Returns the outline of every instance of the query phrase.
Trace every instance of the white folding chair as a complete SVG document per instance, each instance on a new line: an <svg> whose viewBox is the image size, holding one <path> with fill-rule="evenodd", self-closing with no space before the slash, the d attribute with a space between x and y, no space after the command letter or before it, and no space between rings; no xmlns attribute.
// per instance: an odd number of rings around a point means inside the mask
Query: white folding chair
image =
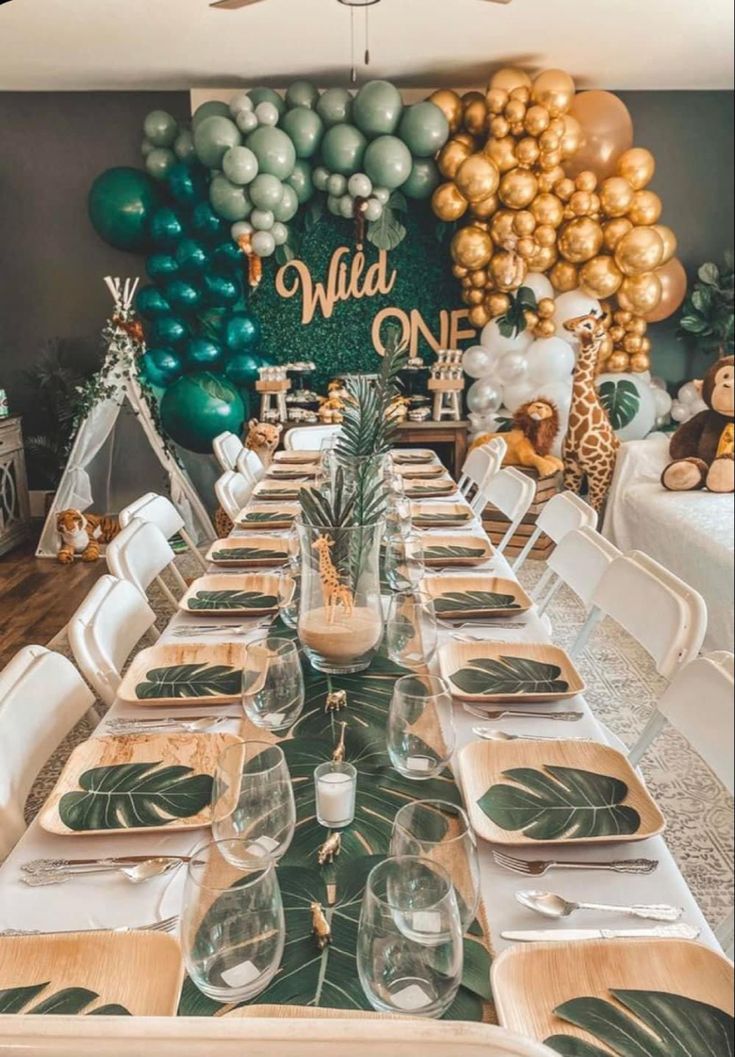
<svg viewBox="0 0 735 1057"><path fill-rule="evenodd" d="M145 598L133 583L107 574L99 579L71 619L68 626L68 637L77 665L103 701L110 706L114 701L120 684L123 665L135 646L148 631L156 639L155 615Z"/></svg>
<svg viewBox="0 0 735 1057"><path fill-rule="evenodd" d="M213 452L220 466L223 471L234 470L236 466L237 459L244 447L240 438L231 432L227 431L216 436L212 442Z"/></svg>
<svg viewBox="0 0 735 1057"><path fill-rule="evenodd" d="M500 470L479 488L476 495L470 504L475 513L481 517L487 505L494 507L509 520L510 524L500 543L495 546L496 553L502 553L517 530L533 501L536 493L536 484L532 478L513 467L509 467Z"/></svg>
<svg viewBox="0 0 735 1057"><path fill-rule="evenodd" d="M620 550L593 528L589 526L569 531L559 542L547 560L547 567L533 593L540 615L544 613L562 585L569 587L580 600L588 612L592 599L601 579L611 562L622 555Z"/></svg>
<svg viewBox="0 0 735 1057"><path fill-rule="evenodd" d="M290 451L320 451L323 441L336 437L342 427L338 425L323 425L325 426L302 427L294 427L286 433L284 441L284 449Z"/></svg>
<svg viewBox="0 0 735 1057"><path fill-rule="evenodd" d="M500 470L507 448L505 441L499 437L479 447L470 451L463 464L458 484L459 491L468 499L474 489L478 489L489 481L492 476Z"/></svg>
<svg viewBox="0 0 735 1057"><path fill-rule="evenodd" d="M257 453L249 449L243 449L236 461L236 470L247 481L254 486L266 476L266 469Z"/></svg>
<svg viewBox="0 0 735 1057"><path fill-rule="evenodd" d="M638 642L652 658L660 675L669 680L679 668L698 655L706 632L707 614L705 602L700 594L653 559L638 550L617 558L609 564L591 599L592 605L589 615L570 651L571 656L578 656L586 646L595 627L605 617L611 617Z"/></svg>
<svg viewBox="0 0 735 1057"><path fill-rule="evenodd" d="M115 577L132 582L145 597L151 584L155 580L174 609L178 608L178 600L162 578L162 572L168 571L183 594L187 588L187 584L175 564L175 555L170 545L156 524L135 517L106 548L106 558L108 569Z"/></svg>
<svg viewBox="0 0 735 1057"><path fill-rule="evenodd" d="M156 524L168 541L178 533L186 545L187 549L205 572L208 567L201 553L186 529L184 521L176 507L168 498L153 492L149 492L143 495L122 509L119 514L120 525L124 528L135 518Z"/></svg>
<svg viewBox="0 0 735 1057"><path fill-rule="evenodd" d="M231 521L235 522L239 514L249 501L253 490L253 485L249 482L239 473L235 471L226 471L215 483L215 494L218 502Z"/></svg>
<svg viewBox="0 0 735 1057"><path fill-rule="evenodd" d="M517 572L523 565L542 533L549 537L557 545L567 533L586 526L597 529L598 513L576 494L566 491L556 495L546 503L537 519L535 528L523 549L512 564L513 569Z"/></svg>
<svg viewBox="0 0 735 1057"><path fill-rule="evenodd" d="M46 762L72 728L87 713L96 725L99 718L93 706L94 696L69 660L39 645L32 645L21 649L0 673L0 862L6 857L25 830L24 806L34 781Z"/></svg>

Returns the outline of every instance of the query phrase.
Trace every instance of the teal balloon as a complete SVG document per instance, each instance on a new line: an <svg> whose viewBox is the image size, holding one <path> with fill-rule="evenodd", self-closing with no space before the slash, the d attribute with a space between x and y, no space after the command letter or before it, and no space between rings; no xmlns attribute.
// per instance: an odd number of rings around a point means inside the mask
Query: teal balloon
<svg viewBox="0 0 735 1057"><path fill-rule="evenodd" d="M191 207L206 196L206 182L203 171L183 162L179 162L170 169L167 178L167 188L172 197L177 204L186 207Z"/></svg>
<svg viewBox="0 0 735 1057"><path fill-rule="evenodd" d="M211 182L209 189L210 202L214 210L224 219L231 222L242 220L248 216L252 207L246 191L243 187L234 184L221 174L216 174Z"/></svg>
<svg viewBox="0 0 735 1057"><path fill-rule="evenodd" d="M267 210L272 210L279 204L283 196L284 187L282 183L277 177L264 173L257 176L249 188L248 192L251 202L256 209Z"/></svg>
<svg viewBox="0 0 735 1057"><path fill-rule="evenodd" d="M319 100L319 92L317 88L311 81L302 79L292 83L287 90L285 99L287 107L290 109L301 107L312 109Z"/></svg>
<svg viewBox="0 0 735 1057"><path fill-rule="evenodd" d="M268 102L276 106L281 116L285 113L287 108L284 100L277 92L270 88L266 87L256 87L248 92L253 105L253 109L263 102Z"/></svg>
<svg viewBox="0 0 735 1057"><path fill-rule="evenodd" d="M315 189L312 177L312 169L310 163L304 160L297 160L296 165L293 172L286 183L295 191L299 204L303 204L309 201L313 196Z"/></svg>
<svg viewBox="0 0 735 1057"><path fill-rule="evenodd" d="M419 159L414 160L410 174L406 182L402 185L401 190L407 197L418 200L428 199L442 180L437 166L432 158Z"/></svg>
<svg viewBox="0 0 735 1057"><path fill-rule="evenodd" d="M169 315L171 311L171 305L156 286L143 286L138 291L135 300L136 311L142 316L147 319Z"/></svg>
<svg viewBox="0 0 735 1057"><path fill-rule="evenodd" d="M316 105L316 111L327 127L338 124L350 122L351 118L353 99L351 93L343 88L336 87L327 89L323 94Z"/></svg>
<svg viewBox="0 0 735 1057"><path fill-rule="evenodd" d="M180 131L174 142L173 147L174 152L179 160L184 161L191 161L195 160L196 154L193 140L193 136L190 130L187 129Z"/></svg>
<svg viewBox="0 0 735 1057"><path fill-rule="evenodd" d="M190 221L193 232L202 239L211 240L219 239L224 236L227 230L227 223L214 210L208 201L198 202L192 213Z"/></svg>
<svg viewBox="0 0 735 1057"><path fill-rule="evenodd" d="M209 265L209 254L202 244L192 238L183 238L177 246L175 256L182 275L186 277L190 277L195 279L206 271Z"/></svg>
<svg viewBox="0 0 735 1057"><path fill-rule="evenodd" d="M324 125L322 120L316 112L303 106L299 106L288 112L282 119L281 126L290 137L294 144L297 158L304 159L313 157L317 151L324 133Z"/></svg>
<svg viewBox="0 0 735 1057"><path fill-rule="evenodd" d="M352 118L357 127L370 138L395 132L398 127L403 107L401 95L397 88L389 82L382 80L375 80L367 83L360 89L354 100L352 110Z"/></svg>
<svg viewBox="0 0 735 1057"><path fill-rule="evenodd" d="M209 274L204 276L202 283L203 290L208 304L213 307L227 307L234 306L239 299L241 289L239 283L227 276L214 274Z"/></svg>
<svg viewBox="0 0 735 1057"><path fill-rule="evenodd" d="M243 387L238 387L238 392L243 403L244 413L244 422L249 422L253 415L251 408L254 397L248 389Z"/></svg>
<svg viewBox="0 0 735 1057"><path fill-rule="evenodd" d="M221 274L230 275L235 271L243 267L245 258L239 247L229 237L227 241L217 246L214 250L211 257L213 270Z"/></svg>
<svg viewBox="0 0 735 1057"><path fill-rule="evenodd" d="M202 304L202 292L189 281L176 277L164 286L164 294L174 310L190 312L194 311Z"/></svg>
<svg viewBox="0 0 735 1057"><path fill-rule="evenodd" d="M279 203L274 207L273 212L275 220L283 223L287 223L298 213L299 201L296 191L288 184L283 186L282 198Z"/></svg>
<svg viewBox="0 0 735 1057"><path fill-rule="evenodd" d="M166 111L157 109L149 113L144 120L143 130L146 139L156 147L165 148L173 146L179 131L179 125L175 118Z"/></svg>
<svg viewBox="0 0 735 1057"><path fill-rule="evenodd" d="M176 260L172 255L166 254L153 254L146 260L146 270L148 275L153 282L165 282L177 276L179 271L179 266Z"/></svg>
<svg viewBox="0 0 735 1057"><path fill-rule="evenodd" d="M367 142L361 131L352 125L343 124L334 126L327 131L322 141L321 153L324 164L331 172L349 176L362 168Z"/></svg>
<svg viewBox="0 0 735 1057"><path fill-rule="evenodd" d="M172 315L153 319L147 329L148 344L155 347L177 347L190 336L190 328L184 320L176 316Z"/></svg>
<svg viewBox="0 0 735 1057"><path fill-rule="evenodd" d="M213 439L225 430L240 435L245 421L245 409L242 399L235 386L224 377L208 371L200 371L180 378L167 388L160 405L160 416L163 429L178 444L184 449L203 454L211 454Z"/></svg>
<svg viewBox="0 0 735 1057"><path fill-rule="evenodd" d="M399 127L398 134L415 157L422 158L433 158L449 139L449 124L442 110L432 102L427 100L408 107L404 112Z"/></svg>
<svg viewBox="0 0 735 1057"><path fill-rule="evenodd" d="M409 177L412 171L413 161L411 153L403 141L395 136L384 135L377 138L369 145L365 153L364 170L372 181L374 186L381 186L392 190L401 186Z"/></svg>
<svg viewBox="0 0 735 1057"><path fill-rule="evenodd" d="M236 312L231 315L224 325L223 338L223 343L226 350L231 353L253 352L260 344L262 337L262 330L258 320L246 313Z"/></svg>
<svg viewBox="0 0 735 1057"><path fill-rule="evenodd" d="M263 364L262 360L257 356L249 352L244 352L231 355L225 364L223 371L226 378L239 388L243 387L254 386L255 382L259 380L259 372Z"/></svg>
<svg viewBox="0 0 735 1057"><path fill-rule="evenodd" d="M185 344L182 351L183 365L185 371L218 370L222 355L222 350L218 343L206 338L196 337L188 340Z"/></svg>
<svg viewBox="0 0 735 1057"><path fill-rule="evenodd" d="M159 181L165 180L178 161L173 151L167 148L155 148L145 156L145 167L147 172L155 179Z"/></svg>
<svg viewBox="0 0 735 1057"><path fill-rule="evenodd" d="M266 173L277 177L281 180L287 179L293 171L296 160L296 153L294 145L290 138L283 130L270 126L261 126L248 136L246 144L255 154L258 160L260 173Z"/></svg>
<svg viewBox="0 0 735 1057"><path fill-rule="evenodd" d="M198 320L201 326L203 335L211 340L221 343L224 332L224 327L226 322L229 317L229 310L221 308L208 308L201 311L198 316Z"/></svg>
<svg viewBox="0 0 735 1057"><path fill-rule="evenodd" d="M231 148L239 145L241 141L241 134L234 122L228 117L214 115L206 118L194 128L194 143L198 159L206 168L213 169L221 168L223 157Z"/></svg>
<svg viewBox="0 0 735 1057"><path fill-rule="evenodd" d="M103 240L118 249L136 252L144 252L150 248L150 222L160 203L159 192L156 183L146 173L131 167L120 167L106 170L94 180L88 195L88 212L93 228Z"/></svg>
<svg viewBox="0 0 735 1057"><path fill-rule="evenodd" d="M203 121L212 116L218 116L229 117L230 113L228 105L223 102L215 100L211 100L200 105L195 112L192 118L192 130L194 131Z"/></svg>
<svg viewBox="0 0 735 1057"><path fill-rule="evenodd" d="M241 145L230 148L222 159L222 165L225 176L233 183L240 185L250 184L256 177L258 173L258 160L253 151L246 147Z"/></svg>
<svg viewBox="0 0 735 1057"><path fill-rule="evenodd" d="M182 365L180 357L170 348L148 348L146 352L138 358L137 363L138 372L144 381L150 385L165 389L182 375Z"/></svg>
<svg viewBox="0 0 735 1057"><path fill-rule="evenodd" d="M184 232L184 226L179 214L169 207L161 207L154 212L151 218L150 225L151 238L156 246L164 249L168 249L176 245Z"/></svg>

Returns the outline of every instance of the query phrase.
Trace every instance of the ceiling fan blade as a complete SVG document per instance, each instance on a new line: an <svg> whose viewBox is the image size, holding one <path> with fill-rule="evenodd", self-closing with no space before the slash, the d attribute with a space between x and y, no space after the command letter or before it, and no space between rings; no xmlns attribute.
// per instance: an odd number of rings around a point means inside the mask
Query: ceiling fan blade
<svg viewBox="0 0 735 1057"><path fill-rule="evenodd" d="M209 5L209 7L227 10L237 9L253 5L262 2L262 0L213 0Z"/></svg>

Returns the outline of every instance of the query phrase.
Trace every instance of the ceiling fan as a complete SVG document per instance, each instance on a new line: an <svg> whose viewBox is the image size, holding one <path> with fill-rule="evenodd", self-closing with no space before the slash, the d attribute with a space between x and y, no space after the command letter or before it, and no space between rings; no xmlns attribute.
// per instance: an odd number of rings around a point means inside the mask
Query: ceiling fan
<svg viewBox="0 0 735 1057"><path fill-rule="evenodd" d="M246 7L253 6L264 1L262 0L211 0L209 6L213 8L228 10L240 9ZM377 4L381 0L337 0L337 2L345 6L356 8L365 8ZM513 0L483 0L483 2L489 2L501 4L508 4Z"/></svg>

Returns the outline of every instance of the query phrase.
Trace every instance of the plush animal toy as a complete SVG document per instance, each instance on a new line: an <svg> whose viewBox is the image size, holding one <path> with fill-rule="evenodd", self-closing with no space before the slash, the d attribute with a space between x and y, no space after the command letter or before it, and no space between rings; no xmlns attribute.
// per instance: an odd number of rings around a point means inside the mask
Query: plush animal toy
<svg viewBox="0 0 735 1057"><path fill-rule="evenodd" d="M57 514L56 522L61 544L57 553L57 560L64 565L73 562L75 555L79 554L83 562L95 562L100 556L100 544L109 542L117 536L120 531L120 525L117 518L92 514L84 514L78 510L68 509Z"/></svg>
<svg viewBox="0 0 735 1057"><path fill-rule="evenodd" d="M502 465L521 466L535 468L541 476L547 476L563 469L562 461L549 453L559 430L559 416L554 404L544 399L540 399L526 403L518 408L513 417L514 427L508 432L500 434L483 434L473 442L472 448L480 447L500 435L507 444L507 450Z"/></svg>
<svg viewBox="0 0 735 1057"><path fill-rule="evenodd" d="M707 408L679 426L670 443L670 454L673 461L664 469L661 480L666 489L676 491L696 490L706 488L711 492L726 493L735 491L735 359L731 356L720 359L709 368L704 377L701 394Z"/></svg>
<svg viewBox="0 0 735 1057"><path fill-rule="evenodd" d="M248 432L245 439L245 446L257 454L266 468L270 465L279 442L283 426L281 424L275 425L253 419L248 422Z"/></svg>

